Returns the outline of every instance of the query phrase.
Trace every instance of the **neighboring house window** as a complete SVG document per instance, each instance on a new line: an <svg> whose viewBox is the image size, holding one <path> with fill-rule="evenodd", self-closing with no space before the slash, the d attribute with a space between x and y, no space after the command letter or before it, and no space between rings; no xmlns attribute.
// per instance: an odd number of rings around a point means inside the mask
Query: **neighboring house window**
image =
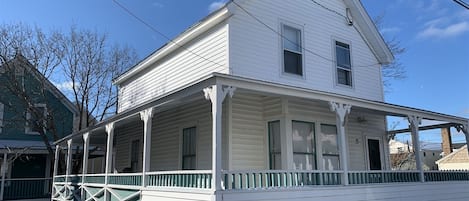
<svg viewBox="0 0 469 201"><path fill-rule="evenodd" d="M137 172L139 159L140 145L140 141L138 140L133 140L131 144L131 161L130 159L131 164L131 168L132 172Z"/></svg>
<svg viewBox="0 0 469 201"><path fill-rule="evenodd" d="M33 109L32 110L28 110L26 114L26 120L25 133L28 134L39 134L45 126L46 122L47 112L46 105L44 104L35 104Z"/></svg>
<svg viewBox="0 0 469 201"><path fill-rule="evenodd" d="M292 133L293 155L293 163L294 169L301 170L312 170L317 169L316 165L315 146L315 142L314 123L297 121L292 121Z"/></svg>
<svg viewBox="0 0 469 201"><path fill-rule="evenodd" d="M189 127L191 128L187 128L183 129L183 134L182 153L182 169L185 170L192 170L196 169L196 127Z"/></svg>
<svg viewBox="0 0 469 201"><path fill-rule="evenodd" d="M350 86L352 86L352 74L351 67L350 50L350 46L347 44L336 41L335 43L336 47L336 58L337 76L337 80L338 84Z"/></svg>
<svg viewBox="0 0 469 201"><path fill-rule="evenodd" d="M283 44L283 54L284 72L287 73L303 76L303 60L302 49L301 30L285 25L284 24L282 28Z"/></svg>
<svg viewBox="0 0 469 201"><path fill-rule="evenodd" d="M273 122L268 122L268 126L269 144L269 156L270 160L269 165L270 163L270 169L281 169L281 150L280 129L280 121L271 121Z"/></svg>
<svg viewBox="0 0 469 201"><path fill-rule="evenodd" d="M3 127L4 110L4 104L0 102L0 133L2 133Z"/></svg>
<svg viewBox="0 0 469 201"><path fill-rule="evenodd" d="M326 170L340 170L339 153L338 144L337 129L335 125L333 125L321 124L320 133L321 131L321 138L320 136L322 148L323 164L323 169Z"/></svg>

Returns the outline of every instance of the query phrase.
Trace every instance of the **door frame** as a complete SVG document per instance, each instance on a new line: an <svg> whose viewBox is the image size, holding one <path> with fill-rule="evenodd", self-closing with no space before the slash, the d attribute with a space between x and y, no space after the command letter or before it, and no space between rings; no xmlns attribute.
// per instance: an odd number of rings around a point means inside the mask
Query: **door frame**
<svg viewBox="0 0 469 201"><path fill-rule="evenodd" d="M368 141L369 139L374 140L378 140L379 144L380 156L381 170L385 170L386 168L385 169L384 156L383 140L381 137L375 136L369 136L365 135L364 138L364 142L365 152L364 150L365 156L365 166L367 170L370 170L370 165L369 152Z"/></svg>

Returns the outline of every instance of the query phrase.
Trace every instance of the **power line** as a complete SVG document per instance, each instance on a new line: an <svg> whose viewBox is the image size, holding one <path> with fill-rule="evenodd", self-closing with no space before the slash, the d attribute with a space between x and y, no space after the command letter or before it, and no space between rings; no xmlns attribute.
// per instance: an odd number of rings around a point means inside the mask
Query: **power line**
<svg viewBox="0 0 469 201"><path fill-rule="evenodd" d="M465 8L469 10L469 4L461 0L452 0L455 2Z"/></svg>
<svg viewBox="0 0 469 201"><path fill-rule="evenodd" d="M269 25L257 17L240 5L234 0L231 0L232 4L233 3L244 12L249 16L273 32L278 35L283 39L293 44L296 44L296 42L291 40L283 35L282 33ZM328 58L317 53L303 46L300 46L302 50L312 54L325 60L333 63L337 63L337 61L333 59ZM310 0L314 3L322 8L327 10L328 11L340 16L347 20L346 16L340 13L321 4L314 0ZM354 65L351 67L369 67L377 65L380 65L380 63L372 63L374 64L366 65ZM359 30L352 24L357 31L361 34Z"/></svg>
<svg viewBox="0 0 469 201"><path fill-rule="evenodd" d="M227 67L224 65L220 64L217 62L211 60L195 52L176 42L172 39L160 31L132 12L131 10L127 8L122 4L116 0L113 0L114 3L122 9L128 14L147 27L154 32L163 37L168 41L173 44L183 49L191 54L204 60L217 65L221 67Z"/></svg>

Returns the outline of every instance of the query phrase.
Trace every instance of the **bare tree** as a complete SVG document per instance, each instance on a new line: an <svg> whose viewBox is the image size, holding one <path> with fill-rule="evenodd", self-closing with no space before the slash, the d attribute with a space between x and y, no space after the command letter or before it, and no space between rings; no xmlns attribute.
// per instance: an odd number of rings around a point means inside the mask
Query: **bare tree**
<svg viewBox="0 0 469 201"><path fill-rule="evenodd" d="M65 75L72 85L73 97L80 114L80 118L78 124L78 130L88 127L96 121L100 121L111 114L115 113L115 107L117 103L117 90L112 84L112 79L123 72L126 69L135 63L137 57L134 49L127 47L121 47L117 45L109 46L106 35L101 35L96 32L86 30L82 30L72 27L69 34L65 37L62 43L65 55L63 65L63 69Z"/></svg>
<svg viewBox="0 0 469 201"><path fill-rule="evenodd" d="M384 39L390 50L395 58L392 63L383 66L382 68L383 84L385 88L385 91L389 91L391 87L391 81L395 80L406 79L406 72L405 67L400 60L400 56L406 52L406 48L402 47L400 41L394 36L388 37L385 35ZM374 21L375 24L378 29L382 30L383 24L384 15L380 15L375 18Z"/></svg>

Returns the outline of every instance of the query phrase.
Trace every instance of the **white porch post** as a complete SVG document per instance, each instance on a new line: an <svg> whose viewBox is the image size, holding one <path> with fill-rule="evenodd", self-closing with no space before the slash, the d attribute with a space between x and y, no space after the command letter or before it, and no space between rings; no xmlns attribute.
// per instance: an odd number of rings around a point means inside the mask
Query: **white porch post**
<svg viewBox="0 0 469 201"><path fill-rule="evenodd" d="M423 169L423 165L422 160L420 156L420 151L419 130L419 126L421 123L422 118L417 116L409 115L408 118L410 129L411 131L413 148L416 161L416 165L418 172L419 170L420 180L421 182L425 182L424 174Z"/></svg>
<svg viewBox="0 0 469 201"><path fill-rule="evenodd" d="M107 135L107 145L106 154L105 173L105 187L106 189L104 195L104 200L107 201L111 199L110 197L110 193L107 191L108 179L109 173L111 172L112 164L113 143L114 127L114 123L110 123L105 126L105 127Z"/></svg>
<svg viewBox="0 0 469 201"><path fill-rule="evenodd" d="M5 200L3 199L4 197L5 180L7 165L7 160L8 154L6 151L3 155L3 162L1 168L1 173L2 177L0 189L0 200Z"/></svg>
<svg viewBox="0 0 469 201"><path fill-rule="evenodd" d="M340 148L340 163L344 171L342 179L344 185L348 185L349 184L348 177L349 164L348 163L348 151L347 140L345 130L345 126L347 121L347 117L350 112L352 106L348 104L345 104L333 102L329 102L330 107L331 111L335 112L336 114L337 129L338 133Z"/></svg>
<svg viewBox="0 0 469 201"><path fill-rule="evenodd" d="M89 133L84 133L86 134L83 134L84 145L83 149L83 153L82 170L82 177L81 182L82 180L82 187L85 182L85 176L87 173L88 169L88 165L89 147ZM83 201L85 197L85 190L83 187L81 190L81 197Z"/></svg>
<svg viewBox="0 0 469 201"><path fill-rule="evenodd" d="M144 121L144 139L143 158L142 179L142 186L146 186L146 173L150 171L150 166L151 146L151 135L153 111L153 108L150 108L140 112L140 116L142 121Z"/></svg>
<svg viewBox="0 0 469 201"><path fill-rule="evenodd" d="M54 182L55 184L55 177L57 176L58 172L58 161L60 154L59 156L60 152L60 147L57 143L55 151L54 166L52 180L52 185L53 183L52 190L52 195L56 194L55 193Z"/></svg>
<svg viewBox="0 0 469 201"><path fill-rule="evenodd" d="M69 177L69 176L71 173L72 165L71 167L72 159L72 139L69 139L67 142L67 149L68 147L67 153L66 170L66 176L65 181L67 184Z"/></svg>
<svg viewBox="0 0 469 201"><path fill-rule="evenodd" d="M222 160L221 146L222 142L221 140L222 134L222 105L223 101L227 94L228 94L232 97L236 88L232 87L227 87L223 88L218 84L204 89L204 94L206 99L212 101L212 164L212 188L215 192L215 196L218 197L219 195L218 191L222 190L221 180L222 176L221 174ZM214 198L218 201L219 199Z"/></svg>

